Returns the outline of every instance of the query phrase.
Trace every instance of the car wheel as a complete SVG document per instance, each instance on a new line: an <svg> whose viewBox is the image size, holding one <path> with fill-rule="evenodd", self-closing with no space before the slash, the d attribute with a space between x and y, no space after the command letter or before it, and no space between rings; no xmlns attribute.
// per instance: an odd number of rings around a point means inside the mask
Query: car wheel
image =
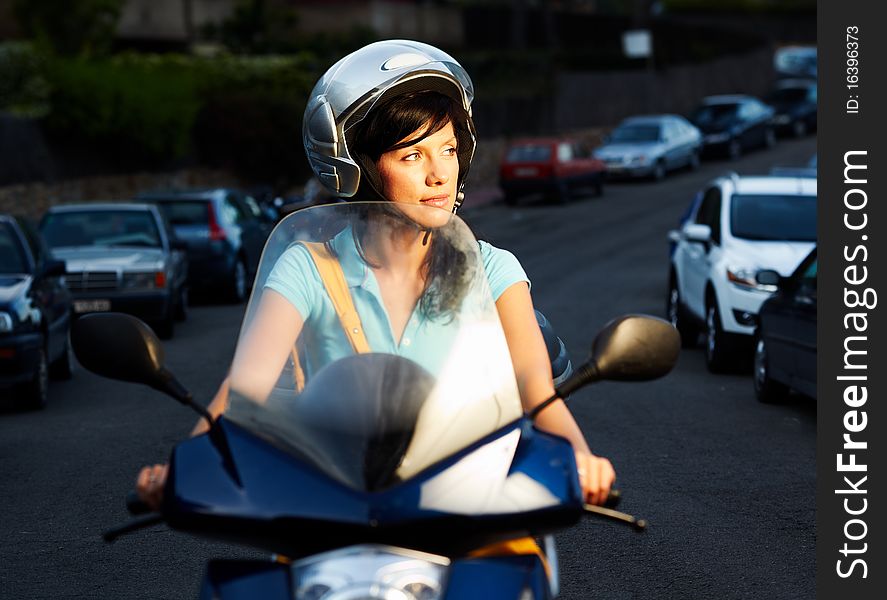
<svg viewBox="0 0 887 600"><path fill-rule="evenodd" d="M738 159L742 153L742 147L741 142L737 139L731 139L728 145L727 151L728 157L732 160Z"/></svg>
<svg viewBox="0 0 887 600"><path fill-rule="evenodd" d="M509 206L513 206L517 204L518 198L515 194L507 192L503 194L503 200L505 204Z"/></svg>
<svg viewBox="0 0 887 600"><path fill-rule="evenodd" d="M652 176L655 181L660 181L664 179L666 175L666 168L664 162L660 160L655 165L653 171Z"/></svg>
<svg viewBox="0 0 887 600"><path fill-rule="evenodd" d="M706 310L705 352L706 358L706 364L709 370L714 373L724 373L734 366L732 362L735 354L731 337L722 327L721 320L716 300L712 298Z"/></svg>
<svg viewBox="0 0 887 600"><path fill-rule="evenodd" d="M802 137L806 135L807 131L807 126L804 120L798 120L793 123L792 132L795 137Z"/></svg>
<svg viewBox="0 0 887 600"><path fill-rule="evenodd" d="M756 398L763 403L776 403L784 400L788 393L788 387L781 383L770 378L769 363L766 345L764 339L759 336L756 340L755 344L753 381Z"/></svg>
<svg viewBox="0 0 887 600"><path fill-rule="evenodd" d="M771 148L775 146L776 142L776 136L775 132L771 127L765 130L764 144L766 148Z"/></svg>
<svg viewBox="0 0 887 600"><path fill-rule="evenodd" d="M25 408L35 410L39 410L43 409L47 406L48 398L48 392L49 372L47 356L45 348L41 348L39 352L38 364L34 374L32 380L25 384L20 389L20 397L21 405Z"/></svg>
<svg viewBox="0 0 887 600"><path fill-rule="evenodd" d="M596 197L602 197L604 189L603 177L600 173L595 179L592 187L593 191L593 195Z"/></svg>
<svg viewBox="0 0 887 600"><path fill-rule="evenodd" d="M689 166L691 170L697 170L700 168L701 162L699 151L695 151L691 153L689 161Z"/></svg>
<svg viewBox="0 0 887 600"><path fill-rule="evenodd" d="M174 306L169 306L167 310L167 314L159 321L152 325L152 327L159 338L165 340L171 339L174 335L176 307Z"/></svg>
<svg viewBox="0 0 887 600"><path fill-rule="evenodd" d="M185 321L188 315L189 295L189 288L184 284L179 290L178 299L176 303L175 318L178 321Z"/></svg>
<svg viewBox="0 0 887 600"><path fill-rule="evenodd" d="M554 198L557 203L563 205L568 204L571 198L571 193L569 188L566 183L559 183L557 187L554 192Z"/></svg>
<svg viewBox="0 0 887 600"><path fill-rule="evenodd" d="M70 333L66 334L65 347L60 357L50 364L49 369L49 375L52 379L61 380L67 380L72 378L75 368L76 362L74 356L73 349L70 337Z"/></svg>
<svg viewBox="0 0 887 600"><path fill-rule="evenodd" d="M666 314L669 321L676 329L680 336L682 348L689 348L694 346L698 340L699 333L699 329L697 325L691 321L682 304L676 278L672 277L670 282L666 305Z"/></svg>
<svg viewBox="0 0 887 600"><path fill-rule="evenodd" d="M237 304L241 303L245 300L247 293L247 270L246 265L242 258L237 258L234 268L231 274L230 291L231 301Z"/></svg>

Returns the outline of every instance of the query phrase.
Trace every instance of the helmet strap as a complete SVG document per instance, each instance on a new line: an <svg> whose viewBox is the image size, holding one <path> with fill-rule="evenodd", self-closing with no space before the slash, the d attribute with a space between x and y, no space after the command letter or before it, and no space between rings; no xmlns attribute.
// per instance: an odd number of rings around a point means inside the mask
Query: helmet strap
<svg viewBox="0 0 887 600"><path fill-rule="evenodd" d="M460 187L460 191L457 192L454 202L452 213L456 214L458 210L461 206L464 200L465 195L463 191L461 191L461 184Z"/></svg>

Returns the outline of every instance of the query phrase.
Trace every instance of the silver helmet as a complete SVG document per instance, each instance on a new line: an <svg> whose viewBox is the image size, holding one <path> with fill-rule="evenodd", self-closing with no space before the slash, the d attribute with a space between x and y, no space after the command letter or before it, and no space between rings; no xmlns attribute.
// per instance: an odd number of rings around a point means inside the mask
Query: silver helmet
<svg viewBox="0 0 887 600"><path fill-rule="evenodd" d="M430 90L451 96L468 114L466 126L471 142L459 145L460 167L457 207L461 198L461 188L476 145L476 137L471 115L471 105L474 95L472 81L458 62L446 53L428 44L406 40L387 40L370 44L344 57L326 71L314 87L309 97L303 121L303 142L310 165L317 179L332 193L348 199L357 193L361 180L361 165L348 146L348 131L369 113L380 99L411 92Z"/></svg>

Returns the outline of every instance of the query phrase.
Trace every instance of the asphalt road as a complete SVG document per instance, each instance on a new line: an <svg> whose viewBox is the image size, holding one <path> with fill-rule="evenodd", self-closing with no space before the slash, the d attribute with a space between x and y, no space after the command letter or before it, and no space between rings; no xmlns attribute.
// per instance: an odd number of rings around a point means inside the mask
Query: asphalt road
<svg viewBox="0 0 887 600"><path fill-rule="evenodd" d="M563 598L811 598L815 596L815 402L799 397L776 407L756 403L749 375L709 375L700 349L683 351L675 371L663 380L641 384L601 384L574 394L571 405L595 452L612 458L624 497L621 509L649 520L649 529L640 535L618 524L589 520L558 536ZM81 369L70 382L52 382L48 409L40 412L18 412L0 403L0 598L194 598L207 557L255 556L255 552L201 540L159 528L139 532L108 546L100 540L101 530L128 520L122 501L140 465L164 461L174 443L187 435L195 420L187 409L146 388L104 380ZM562 335L575 359L585 355L596 331L611 318L631 311L663 315L667 268L667 235L695 192L711 177L732 168L742 174L766 172L773 165L802 165L815 151L815 138L780 142L773 150L752 153L734 162L707 162L699 171L676 173L662 183L630 182L609 184L602 198L582 198L564 207L531 201L512 209L496 203L463 212L478 236L515 252L531 277L535 302ZM166 346L167 364L200 399L208 400L225 372L239 327L243 307L197 305Z"/></svg>

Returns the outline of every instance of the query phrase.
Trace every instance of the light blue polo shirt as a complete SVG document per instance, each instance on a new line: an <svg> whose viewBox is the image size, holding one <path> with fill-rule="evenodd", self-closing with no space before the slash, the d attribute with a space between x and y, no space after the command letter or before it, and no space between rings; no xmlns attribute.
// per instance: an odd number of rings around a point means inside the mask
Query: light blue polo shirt
<svg viewBox="0 0 887 600"><path fill-rule="evenodd" d="M447 319L429 319L416 307L407 324L399 343L395 340L374 273L359 256L350 227L337 235L332 241L332 246L337 255L367 339L372 351L399 355L414 361L433 373L437 372L442 358L446 356L458 329L450 324ZM309 252L302 244L294 244L284 252L271 271L265 286L283 295L299 312L305 323L301 338L305 362L303 366L308 377L325 364L352 355L353 351ZM508 287L518 282L530 283L527 275L513 254L480 240L479 251L493 299L497 300Z"/></svg>

